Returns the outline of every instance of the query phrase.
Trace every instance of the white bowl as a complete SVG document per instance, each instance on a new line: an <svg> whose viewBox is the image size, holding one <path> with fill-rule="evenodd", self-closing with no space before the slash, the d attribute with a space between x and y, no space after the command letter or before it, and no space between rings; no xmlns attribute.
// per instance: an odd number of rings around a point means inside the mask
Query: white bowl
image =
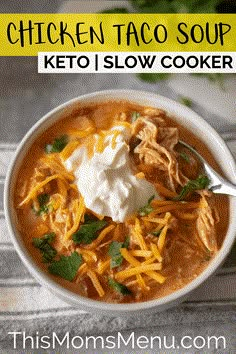
<svg viewBox="0 0 236 354"><path fill-rule="evenodd" d="M19 168L27 151L38 136L40 134L51 125L70 111L79 102L83 103L96 102L103 100L123 99L135 102L141 105L147 105L164 109L170 114L174 116L182 125L186 127L207 144L224 173L226 177L234 183L236 182L236 168L234 160L226 145L217 132L196 113L187 107L169 99L153 93L130 90L108 90L84 95L69 101L59 106L47 114L31 128L22 141L17 149L15 157L8 172L5 186L4 201L7 224L15 247L19 255L26 266L35 278L55 294L72 305L81 309L113 316L125 315L126 316L147 313L164 310L185 300L190 293L212 275L222 263L228 254L232 246L235 239L236 221L236 198L230 197L230 214L229 227L223 244L219 252L204 271L194 280L181 289L170 294L162 298L138 303L118 304L114 304L97 301L81 296L70 291L55 282L44 272L38 267L29 254L16 227L14 207L13 204L13 193Z"/></svg>

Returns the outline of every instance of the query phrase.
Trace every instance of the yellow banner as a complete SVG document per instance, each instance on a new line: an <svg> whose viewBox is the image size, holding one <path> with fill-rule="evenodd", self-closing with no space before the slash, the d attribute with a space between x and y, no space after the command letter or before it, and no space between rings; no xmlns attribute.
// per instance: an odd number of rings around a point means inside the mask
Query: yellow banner
<svg viewBox="0 0 236 354"><path fill-rule="evenodd" d="M132 52L140 51L145 52L230 52L236 51L236 14L111 14L0 14L0 56L37 56L38 52Z"/></svg>

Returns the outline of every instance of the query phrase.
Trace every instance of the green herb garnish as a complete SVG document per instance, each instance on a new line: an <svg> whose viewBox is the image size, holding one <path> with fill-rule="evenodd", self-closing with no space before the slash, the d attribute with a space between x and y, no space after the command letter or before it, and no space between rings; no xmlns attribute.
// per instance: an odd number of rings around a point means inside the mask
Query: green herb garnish
<svg viewBox="0 0 236 354"><path fill-rule="evenodd" d="M47 144L45 147L45 152L48 153L57 153L62 151L68 143L68 137L67 135L63 135L58 138L55 138L54 142L51 144Z"/></svg>
<svg viewBox="0 0 236 354"><path fill-rule="evenodd" d="M50 195L45 193L38 195L37 197L39 204L39 210L37 211L37 215L42 215L40 214L48 213L49 211L50 205L49 207L48 203L50 199Z"/></svg>
<svg viewBox="0 0 236 354"><path fill-rule="evenodd" d="M38 197L37 197L40 207L41 207L48 203L50 198L50 195L45 193L38 195Z"/></svg>
<svg viewBox="0 0 236 354"><path fill-rule="evenodd" d="M210 0L206 1L192 0L154 0L156 1L150 0L130 0L133 5L139 12L144 13L213 13L217 12L218 6L223 3L222 0ZM227 1L227 6L229 6L228 3Z"/></svg>
<svg viewBox="0 0 236 354"><path fill-rule="evenodd" d="M163 229L157 231L153 231L151 234L157 237L159 236L162 230Z"/></svg>
<svg viewBox="0 0 236 354"><path fill-rule="evenodd" d="M133 123L140 117L140 113L135 111L133 113L132 111L131 118L132 123Z"/></svg>
<svg viewBox="0 0 236 354"><path fill-rule="evenodd" d="M209 186L210 182L209 178L205 175L200 175L194 180L189 180L187 184L184 186L182 190L178 196L173 199L179 201L184 200L184 199L188 194L197 190L200 190L205 189Z"/></svg>
<svg viewBox="0 0 236 354"><path fill-rule="evenodd" d="M155 198L155 195L151 196L148 200L148 203L142 207L140 208L138 212L140 216L144 216L147 215L153 211L153 207L151 205L152 200Z"/></svg>
<svg viewBox="0 0 236 354"><path fill-rule="evenodd" d="M49 266L48 269L50 273L61 277L69 281L71 281L74 279L79 268L82 263L82 256L76 252L74 252L69 256L60 256L60 259L57 261L54 260Z"/></svg>
<svg viewBox="0 0 236 354"><path fill-rule="evenodd" d="M98 237L97 232L107 225L107 222L104 220L97 220L95 221L89 220L81 226L77 232L73 234L72 238L75 244L89 244Z"/></svg>
<svg viewBox="0 0 236 354"><path fill-rule="evenodd" d="M180 152L182 153L179 153L179 157L180 156L188 163L190 163L190 159L189 155L184 152Z"/></svg>
<svg viewBox="0 0 236 354"><path fill-rule="evenodd" d="M84 217L84 224L88 224L95 221L99 221L98 220L94 215L89 214L85 214Z"/></svg>
<svg viewBox="0 0 236 354"><path fill-rule="evenodd" d="M136 75L142 80L147 82L154 83L158 81L165 80L168 78L170 74L166 73L141 73Z"/></svg>
<svg viewBox="0 0 236 354"><path fill-rule="evenodd" d="M193 104L192 100L186 97L181 97L180 100L181 103L188 107L192 107L192 102Z"/></svg>
<svg viewBox="0 0 236 354"><path fill-rule="evenodd" d="M48 205L48 203L50 199L50 195L45 193L43 193L39 195L38 194L37 198L39 206L39 207L40 208L36 209L33 203L32 207L33 211L37 216L39 216L43 214L48 213L51 207L51 205Z"/></svg>
<svg viewBox="0 0 236 354"><path fill-rule="evenodd" d="M50 234L45 234L43 237L39 238L33 238L33 243L34 247L38 248L42 254L42 261L45 263L50 263L53 259L56 256L57 252L51 245L51 244L54 240L55 236L55 233L48 233Z"/></svg>
<svg viewBox="0 0 236 354"><path fill-rule="evenodd" d="M119 242L115 241L111 242L110 246L109 247L108 254L109 254L111 258L110 267L113 268L117 267L121 265L123 261L123 257L120 251L121 248L128 248L129 244L129 239L128 236L124 242Z"/></svg>
<svg viewBox="0 0 236 354"><path fill-rule="evenodd" d="M106 9L104 10L99 13L107 14L105 13L110 14L111 12L111 14L115 13L114 14L118 13L116 14L123 13L127 13L129 12L127 8L121 7L114 7L116 8Z"/></svg>
<svg viewBox="0 0 236 354"><path fill-rule="evenodd" d="M225 90L224 81L224 74L220 73L191 73L191 75L201 77L205 77L210 81L213 83L217 84L223 90Z"/></svg>
<svg viewBox="0 0 236 354"><path fill-rule="evenodd" d="M123 243L123 248L127 248L128 250L130 242L130 238L128 235L125 239L125 241Z"/></svg>
<svg viewBox="0 0 236 354"><path fill-rule="evenodd" d="M111 278L109 276L108 281L108 285L113 288L113 289L119 293L121 293L123 295L129 295L133 293L126 287L126 286L122 284L117 282Z"/></svg>
<svg viewBox="0 0 236 354"><path fill-rule="evenodd" d="M206 1L200 0L128 0L129 8L121 8L105 9L104 13L127 13L131 12L144 13L146 14L151 13L194 13L235 13L236 6L234 1L224 0L210 0ZM152 83L161 80L166 79L169 75L173 75L166 73L142 73L137 76L142 80ZM203 75L210 80L218 83L222 88L222 79L224 78L224 74L218 73L205 73L199 75ZM131 11L128 9L131 8Z"/></svg>

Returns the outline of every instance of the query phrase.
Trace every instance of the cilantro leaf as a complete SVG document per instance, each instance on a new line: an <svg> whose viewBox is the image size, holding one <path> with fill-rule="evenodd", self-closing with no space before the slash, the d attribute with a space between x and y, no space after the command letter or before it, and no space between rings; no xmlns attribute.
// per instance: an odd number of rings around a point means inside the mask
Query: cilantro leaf
<svg viewBox="0 0 236 354"><path fill-rule="evenodd" d="M121 7L114 7L116 8L106 9L104 10L99 13L107 14L105 13L110 14L111 12L111 14L115 13L113 14L118 13L127 13L129 12L127 8Z"/></svg>
<svg viewBox="0 0 236 354"><path fill-rule="evenodd" d="M201 0L171 0L174 11L172 12L183 13L212 13L216 12L217 5L222 1L220 0L207 0L209 1Z"/></svg>
<svg viewBox="0 0 236 354"><path fill-rule="evenodd" d="M123 295L129 295L133 293L124 285L115 281L115 280L109 277L108 280L108 285L114 289L116 291L122 294Z"/></svg>
<svg viewBox="0 0 236 354"><path fill-rule="evenodd" d="M112 241L109 247L108 254L109 254L111 258L110 267L113 268L117 267L121 265L123 261L123 257L120 252L120 250L123 246L123 244L122 242Z"/></svg>
<svg viewBox="0 0 236 354"><path fill-rule="evenodd" d="M147 13L212 13L217 12L218 5L223 1L219 0L207 0L209 1L201 0L130 0L134 7L137 8L138 12Z"/></svg>
<svg viewBox="0 0 236 354"><path fill-rule="evenodd" d="M67 135L63 135L58 138L55 138L54 142L51 144L47 144L45 147L45 152L48 153L54 153L61 152L65 147L68 143L68 137Z"/></svg>
<svg viewBox="0 0 236 354"><path fill-rule="evenodd" d="M98 237L97 232L97 231L101 230L103 227L107 225L107 222L104 220L100 220L94 221L90 220L89 222L83 224L76 233L73 234L72 238L75 244L89 244Z"/></svg>
<svg viewBox="0 0 236 354"><path fill-rule="evenodd" d="M129 239L128 236L124 242L122 242L112 241L110 245L109 246L108 253L111 258L110 267L113 268L117 267L121 265L123 261L123 257L119 250L122 248L128 248L129 244Z"/></svg>
<svg viewBox="0 0 236 354"><path fill-rule="evenodd" d="M98 221L98 218L93 215L89 214L86 213L84 216L84 224L88 224L95 221Z"/></svg>
<svg viewBox="0 0 236 354"><path fill-rule="evenodd" d="M48 203L50 199L50 195L46 193L42 193L37 196L38 204L39 204L39 208L36 209L33 203L32 208L34 212L37 216L39 216L41 215L49 212L51 205L48 205Z"/></svg>
<svg viewBox="0 0 236 354"><path fill-rule="evenodd" d="M188 163L190 163L190 159L189 155L184 152L182 152L179 154L181 157L182 158Z"/></svg>
<svg viewBox="0 0 236 354"><path fill-rule="evenodd" d="M210 182L209 178L205 175L200 175L194 180L189 180L182 190L178 196L173 199L179 201L184 200L184 199L188 194L197 190L200 190L205 189L209 186Z"/></svg>
<svg viewBox="0 0 236 354"><path fill-rule="evenodd" d="M127 236L123 244L123 248L127 248L128 250L130 242L130 238L131 237Z"/></svg>
<svg viewBox="0 0 236 354"><path fill-rule="evenodd" d="M185 106L190 107L192 106L192 100L186 97L182 96L181 98L180 96L180 103L184 104Z"/></svg>
<svg viewBox="0 0 236 354"><path fill-rule="evenodd" d="M163 229L157 231L153 231L152 234L153 235L157 237L159 236L162 230Z"/></svg>
<svg viewBox="0 0 236 354"><path fill-rule="evenodd" d="M134 123L138 118L139 116L140 118L140 113L135 111L133 113L132 111L131 118L132 123Z"/></svg>
<svg viewBox="0 0 236 354"><path fill-rule="evenodd" d="M155 1L151 0L131 0L131 2L135 8L137 8L138 11L142 13L169 13L173 12L173 7L171 1L165 0L159 0Z"/></svg>
<svg viewBox="0 0 236 354"><path fill-rule="evenodd" d="M213 83L217 84L223 91L225 90L224 79L224 74L220 73L191 73L192 76L201 77L205 77L210 81Z"/></svg>
<svg viewBox="0 0 236 354"><path fill-rule="evenodd" d="M170 74L166 73L141 73L136 75L142 80L147 82L154 83L158 81L165 80L168 78Z"/></svg>
<svg viewBox="0 0 236 354"><path fill-rule="evenodd" d="M82 263L82 256L75 251L69 256L60 256L60 259L57 261L54 260L49 266L48 269L50 273L61 277L69 281L71 281L74 279L79 268Z"/></svg>
<svg viewBox="0 0 236 354"><path fill-rule="evenodd" d="M42 254L42 261L45 263L50 263L53 259L56 256L57 252L51 245L51 244L54 240L55 236L55 233L48 233L50 234L45 234L43 237L39 238L33 238L33 243L34 247L38 248Z"/></svg>
<svg viewBox="0 0 236 354"><path fill-rule="evenodd" d="M38 194L37 200L38 198L39 206L41 207L48 203L50 198L49 194L44 193L39 195Z"/></svg>
<svg viewBox="0 0 236 354"><path fill-rule="evenodd" d="M154 196L155 195L151 196L148 200L147 204L140 208L139 210L139 214L140 216L144 216L147 215L153 211L153 207L151 205L152 200L156 197Z"/></svg>
<svg viewBox="0 0 236 354"><path fill-rule="evenodd" d="M36 215L40 215L46 213L50 212L49 211L50 205L49 207L48 203L50 199L50 195L46 193L43 193L37 196L37 197L39 205L39 210L35 211L36 213Z"/></svg>

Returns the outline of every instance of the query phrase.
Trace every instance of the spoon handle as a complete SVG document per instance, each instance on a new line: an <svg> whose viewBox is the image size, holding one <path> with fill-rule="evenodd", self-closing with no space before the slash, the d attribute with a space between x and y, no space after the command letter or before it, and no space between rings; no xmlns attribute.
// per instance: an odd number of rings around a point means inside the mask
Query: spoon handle
<svg viewBox="0 0 236 354"><path fill-rule="evenodd" d="M232 184L227 181L224 180L223 184L219 184L212 187L211 190L215 193L225 194L229 195L234 196L236 197L236 185Z"/></svg>
<svg viewBox="0 0 236 354"><path fill-rule="evenodd" d="M210 183L209 188L212 192L220 194L228 194L226 195L236 196L236 185L233 184L228 181L227 181L211 167L199 153L192 147L186 143L180 140L179 143L186 147L196 155L202 163L204 167L206 173L210 179Z"/></svg>

